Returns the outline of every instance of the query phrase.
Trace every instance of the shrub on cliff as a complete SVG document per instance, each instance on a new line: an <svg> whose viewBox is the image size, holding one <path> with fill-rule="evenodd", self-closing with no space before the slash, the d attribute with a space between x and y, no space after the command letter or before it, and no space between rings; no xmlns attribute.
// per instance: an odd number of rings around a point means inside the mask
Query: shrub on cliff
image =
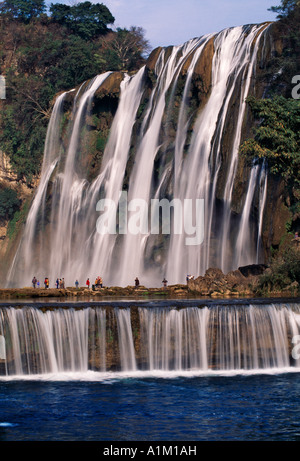
<svg viewBox="0 0 300 461"><path fill-rule="evenodd" d="M270 174L282 178L285 184L285 200L293 216L294 226L297 226L300 216L300 105L300 100L288 99L281 96L276 96L272 99L257 99L253 97L249 97L247 101L254 115L256 121L253 130L253 138L249 138L241 145L240 150L241 154L246 158L249 163L266 161Z"/></svg>
<svg viewBox="0 0 300 461"><path fill-rule="evenodd" d="M18 198L17 193L16 191L8 188L5 188L0 190L0 219L3 219L8 220L12 218L17 210L19 210L21 202Z"/></svg>
<svg viewBox="0 0 300 461"><path fill-rule="evenodd" d="M288 288L294 283L294 291L300 293L300 287L299 283L300 279L300 250L292 247L287 247L281 254L277 254L271 261L269 268L260 278L257 290L259 294L267 294L273 292L281 292Z"/></svg>

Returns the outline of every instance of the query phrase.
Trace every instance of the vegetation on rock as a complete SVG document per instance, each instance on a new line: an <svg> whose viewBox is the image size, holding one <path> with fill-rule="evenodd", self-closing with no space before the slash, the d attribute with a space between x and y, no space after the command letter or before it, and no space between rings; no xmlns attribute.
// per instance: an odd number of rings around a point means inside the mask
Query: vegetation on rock
<svg viewBox="0 0 300 461"><path fill-rule="evenodd" d="M300 252L298 248L289 247L271 259L270 266L260 278L256 291L257 294L267 294L276 292L280 293L286 291L288 291L293 294L300 294Z"/></svg>
<svg viewBox="0 0 300 461"><path fill-rule="evenodd" d="M3 220L8 220L12 218L17 210L19 210L21 202L16 191L12 189L8 188L2 188L4 189L0 189L0 219Z"/></svg>
<svg viewBox="0 0 300 461"><path fill-rule="evenodd" d="M252 97L247 99L249 105L255 117L258 121L258 124L254 130L254 137L247 140L242 144L240 150L241 154L245 156L249 162L257 162L266 161L270 174L281 177L285 184L285 199L292 213L295 231L300 219L300 205L299 201L300 195L300 101L275 95L273 98L259 100Z"/></svg>
<svg viewBox="0 0 300 461"><path fill-rule="evenodd" d="M142 28L133 27L129 30L119 28L114 32L107 27L114 22L114 18L106 6L89 2L79 3L73 6L61 4L51 5L49 15L45 14L46 8L44 0L4 0L0 5L1 74L6 77L6 99L1 102L0 133L0 149L8 155L13 172L17 174L18 178L30 185L33 179L40 172L46 131L55 95L62 91L70 89L99 74L108 70L135 71L145 62L145 54L150 50Z"/></svg>

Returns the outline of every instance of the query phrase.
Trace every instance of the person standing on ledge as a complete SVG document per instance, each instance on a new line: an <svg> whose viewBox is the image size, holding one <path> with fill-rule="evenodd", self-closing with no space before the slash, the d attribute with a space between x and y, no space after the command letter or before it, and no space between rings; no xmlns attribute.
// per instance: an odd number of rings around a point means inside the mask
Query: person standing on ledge
<svg viewBox="0 0 300 461"><path fill-rule="evenodd" d="M165 277L162 282L163 283L163 287L166 289L168 281L167 281Z"/></svg>
<svg viewBox="0 0 300 461"><path fill-rule="evenodd" d="M37 280L35 276L34 276L32 280L33 288L37 288L36 287Z"/></svg>
<svg viewBox="0 0 300 461"><path fill-rule="evenodd" d="M90 288L90 284L89 277L86 282L87 288L89 289Z"/></svg>
<svg viewBox="0 0 300 461"><path fill-rule="evenodd" d="M136 277L135 282L135 287L137 288L138 287L140 283L138 277Z"/></svg>

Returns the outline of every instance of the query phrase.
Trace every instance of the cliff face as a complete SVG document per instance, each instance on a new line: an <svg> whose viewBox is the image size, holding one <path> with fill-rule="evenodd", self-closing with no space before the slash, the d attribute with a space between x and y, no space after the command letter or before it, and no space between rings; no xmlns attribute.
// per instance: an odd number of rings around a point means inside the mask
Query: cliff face
<svg viewBox="0 0 300 461"><path fill-rule="evenodd" d="M12 170L9 159L4 152L0 152L0 189L5 190L6 189L16 191L21 203L21 209L15 213L14 219L9 220L5 218L0 218L0 257L1 261L0 266L0 282L2 286L6 278L6 276L18 246L22 232L22 231L33 195L39 183L39 178L35 178L31 187L28 187L26 183L18 180L17 175Z"/></svg>
<svg viewBox="0 0 300 461"><path fill-rule="evenodd" d="M188 88L187 94L183 95L188 103L185 115L188 122L182 148L183 159L187 159L193 143L193 138L199 118L214 90L212 79L212 71L216 46L215 37L211 37L203 46L201 54L197 58L197 48L190 53L174 74L174 83L164 94L167 110L163 114L158 134L158 147L155 155L152 176L152 185L161 184L161 188L167 197L173 197L176 184L172 170L178 139L183 93ZM101 169L106 146L111 136L111 130L120 101L121 87L124 77L122 73L112 72L95 92L92 102L92 111L85 116L85 122L81 127L79 154L76 158L76 166L77 174L89 183L95 181ZM211 165L210 180L215 192L215 206L222 211L224 204L224 192L226 188L231 155L240 108L241 92L233 91L227 102L227 114L221 125L220 118L217 123L223 130L220 136L220 142L215 142L219 134L219 126L211 142ZM136 155L141 144L141 132L146 130L145 123L154 88L158 87L163 59L165 66L175 51L171 48L163 50L159 47L151 53L145 67L143 77L143 90L132 131L122 188L128 191L131 175L137 163ZM290 218L283 192L284 184L269 177L266 200L268 205L265 209L262 231L264 258L266 262L271 246L280 244L286 233L285 223ZM266 66L271 57L282 52L283 42L280 36L280 30L276 24L269 27L259 46L252 79L250 83L249 92L257 97L263 97L268 84L264 78ZM241 218L247 193L250 171L242 158L238 158L235 173L230 208L233 221ZM4 278L22 232L25 211L18 221L11 239L7 235L7 223L2 223L0 249L3 258L2 273ZM76 89L66 95L64 102L64 113L60 129L60 140L63 150L67 151L70 133L69 124L74 116L74 105L78 104L79 96L84 90L84 85L78 94ZM2 184L10 183L10 187L20 190L24 211L39 182L38 177L30 189L17 182L4 160L0 174L0 180ZM160 265L165 255L167 241L163 238L158 238L149 253L149 260ZM241 142L252 134L253 120L250 112L246 106L242 125ZM254 203L249 216L249 221L257 222L259 212L259 199L257 190L254 194ZM50 213L54 182L50 180L47 189L47 201ZM235 83L237 91L243 84L243 77L242 72ZM178 64L184 52L183 49L176 58ZM44 230L46 238L50 231L49 227ZM251 46L255 46L256 37ZM193 74L189 72L193 65ZM154 111L154 101L151 109Z"/></svg>

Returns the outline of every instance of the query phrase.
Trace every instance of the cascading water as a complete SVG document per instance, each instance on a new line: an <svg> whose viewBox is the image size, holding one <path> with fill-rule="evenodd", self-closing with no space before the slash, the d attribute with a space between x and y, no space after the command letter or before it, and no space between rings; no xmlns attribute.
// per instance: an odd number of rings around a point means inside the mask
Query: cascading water
<svg viewBox="0 0 300 461"><path fill-rule="evenodd" d="M185 307L184 302L178 307L145 306L127 307L104 307L66 308L62 307L41 309L31 305L20 308L0 306L0 334L5 340L5 357L0 357L0 374L9 376L18 375L73 373L120 371L125 372L140 372L171 371L179 373L189 371L201 372L212 371L262 371L272 369L288 369L297 371L300 366L299 351L293 351L299 341L300 327L300 305L296 303L221 305L216 304L199 307Z"/></svg>
<svg viewBox="0 0 300 461"><path fill-rule="evenodd" d="M157 58L151 88L145 66L132 77L125 75L121 84L119 102L98 174L94 179L90 180L81 163L81 141L87 118L91 116L94 95L106 82L111 73L106 73L81 86L78 91L72 90L75 98L68 128L69 138L62 143L60 129L64 117L63 108L66 93L58 97L49 124L40 183L33 201L19 247L8 275L7 285L28 286L34 274L38 279L48 276L52 287L57 278L63 277L68 285L74 285L76 279L83 285L88 276L92 282L100 274L107 285L131 285L137 275L145 285L159 286L164 275L172 283L183 283L187 273L201 275L210 267L218 267L226 272L240 266L260 261L261 236L267 179L266 170L256 166L247 173L248 179L239 203L239 213L233 213L234 191L238 165L238 152L246 109L245 98L255 86L255 72L260 41L268 27L264 24L226 29L220 33L192 40L181 46L161 50ZM170 234L151 232L149 213L153 199L161 200L166 198L182 205L189 200L193 205L197 199L204 201L204 215L200 215L195 227L195 210L190 208L183 212L182 217L189 220L190 238L197 227L201 226L204 242L191 245L186 244L187 232L175 233L171 221ZM192 109L195 69L207 66L212 69L206 77L209 82L198 107ZM122 191L126 193L128 207L126 219L132 218L141 232L120 231L118 205ZM115 231L101 232L97 224L100 213L110 204L116 204L110 209L109 224L115 224ZM262 194L254 194L258 187ZM254 215L259 217L257 222L252 219ZM232 135L225 141L228 131Z"/></svg>

